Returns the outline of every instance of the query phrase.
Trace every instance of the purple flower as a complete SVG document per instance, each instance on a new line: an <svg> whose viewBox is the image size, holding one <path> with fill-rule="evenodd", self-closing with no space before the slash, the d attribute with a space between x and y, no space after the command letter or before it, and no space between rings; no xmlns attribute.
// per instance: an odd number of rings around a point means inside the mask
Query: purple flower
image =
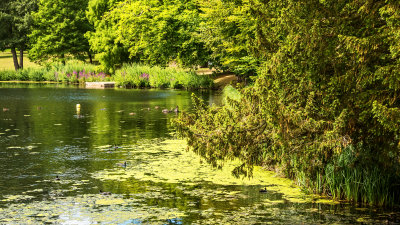
<svg viewBox="0 0 400 225"><path fill-rule="evenodd" d="M75 71L72 72L74 73L72 74L77 75L77 72Z"/></svg>
<svg viewBox="0 0 400 225"><path fill-rule="evenodd" d="M139 76L143 79L148 80L149 80L149 74L143 73Z"/></svg>
<svg viewBox="0 0 400 225"><path fill-rule="evenodd" d="M97 74L97 78L98 77L104 78L105 76L106 75L102 72L101 72Z"/></svg>

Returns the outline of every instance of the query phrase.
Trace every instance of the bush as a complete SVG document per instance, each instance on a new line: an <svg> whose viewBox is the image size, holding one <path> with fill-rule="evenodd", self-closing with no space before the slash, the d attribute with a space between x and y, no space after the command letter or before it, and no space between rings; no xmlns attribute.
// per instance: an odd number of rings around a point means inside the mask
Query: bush
<svg viewBox="0 0 400 225"><path fill-rule="evenodd" d="M5 81L16 80L16 73L15 71L7 70L4 70L0 71L0 80Z"/></svg>

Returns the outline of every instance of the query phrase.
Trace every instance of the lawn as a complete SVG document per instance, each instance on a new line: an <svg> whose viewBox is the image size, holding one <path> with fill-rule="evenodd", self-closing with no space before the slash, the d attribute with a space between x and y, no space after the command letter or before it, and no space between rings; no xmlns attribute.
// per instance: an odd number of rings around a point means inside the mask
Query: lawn
<svg viewBox="0 0 400 225"><path fill-rule="evenodd" d="M8 50L1 52L0 53L0 70L14 70L14 65L12 55L10 50L8 48ZM27 52L24 52L24 68L35 68L40 67L39 65L34 63L29 60L27 56ZM18 60L19 58L19 51L18 53Z"/></svg>

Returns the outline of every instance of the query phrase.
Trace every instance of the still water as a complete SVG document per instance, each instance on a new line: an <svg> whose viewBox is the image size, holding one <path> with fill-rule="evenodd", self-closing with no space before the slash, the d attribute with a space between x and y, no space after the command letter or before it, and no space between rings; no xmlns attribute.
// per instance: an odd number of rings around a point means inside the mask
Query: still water
<svg viewBox="0 0 400 225"><path fill-rule="evenodd" d="M271 172L256 168L253 179L237 179L232 177L230 172L236 162L229 163L221 170L213 169L192 152L186 150L186 142L175 137L171 121L176 113L163 113L162 109L172 109L179 105L179 110L192 111L191 91L161 90L92 89L50 84L12 84L0 83L0 224L37 224L46 223L69 224L273 224L325 223L329 224L380 223L399 223L399 209L387 209L354 205L305 194L289 180L277 177ZM196 92L210 104L219 104L219 94L208 92ZM267 187L267 193L258 192L262 187ZM75 108L80 103L80 109Z"/></svg>

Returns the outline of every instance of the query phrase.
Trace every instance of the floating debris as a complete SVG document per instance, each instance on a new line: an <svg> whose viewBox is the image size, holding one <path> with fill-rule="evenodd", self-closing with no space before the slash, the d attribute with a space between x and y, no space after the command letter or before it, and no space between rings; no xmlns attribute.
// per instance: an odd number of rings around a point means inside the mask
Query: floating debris
<svg viewBox="0 0 400 225"><path fill-rule="evenodd" d="M127 162L126 161L123 163L117 163L116 165L126 168L127 166Z"/></svg>
<svg viewBox="0 0 400 225"><path fill-rule="evenodd" d="M99 192L100 195L111 195L111 192L103 192L101 189Z"/></svg>
<svg viewBox="0 0 400 225"><path fill-rule="evenodd" d="M0 201L6 202L10 202L17 201L26 200L34 198L34 196L26 195L6 195L2 197L5 198Z"/></svg>

